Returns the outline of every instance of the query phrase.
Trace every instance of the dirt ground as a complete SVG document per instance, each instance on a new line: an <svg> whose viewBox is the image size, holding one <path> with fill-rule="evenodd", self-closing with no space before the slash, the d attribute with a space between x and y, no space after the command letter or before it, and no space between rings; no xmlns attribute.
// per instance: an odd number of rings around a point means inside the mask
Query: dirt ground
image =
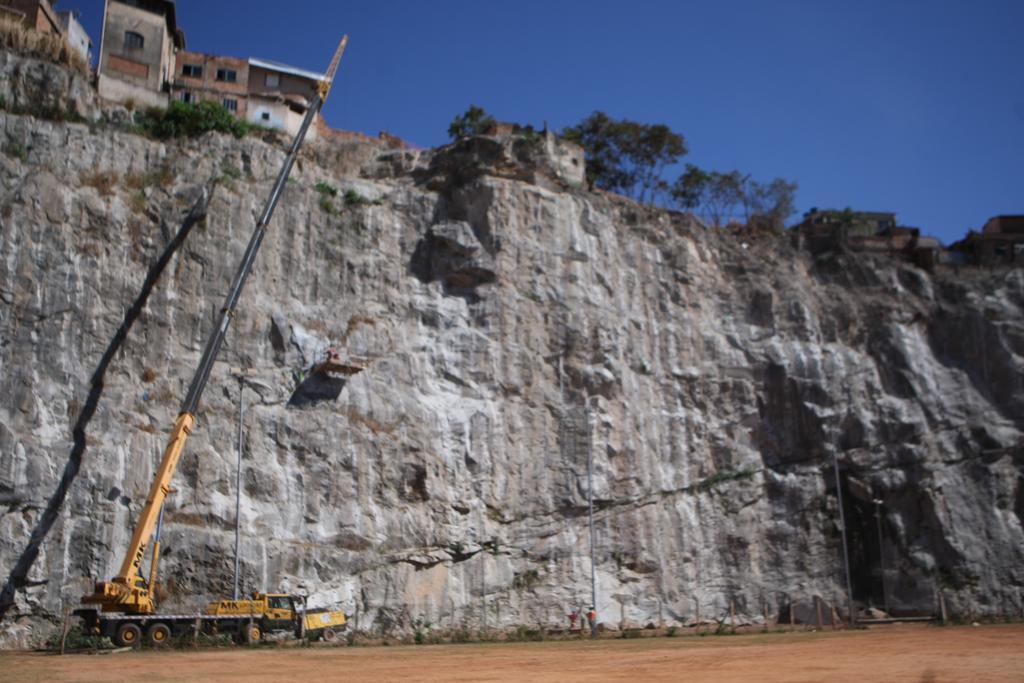
<svg viewBox="0 0 1024 683"><path fill-rule="evenodd" d="M147 683L214 680L303 681L349 680L358 681L530 681L566 683L576 681L660 681L855 682L872 681L930 683L1024 681L1024 624L944 628L922 625L892 625L851 632L802 632L716 637L687 637L451 645L291 649L219 649L63 656L39 653L0 653L0 680L10 683L33 681L91 681Z"/></svg>

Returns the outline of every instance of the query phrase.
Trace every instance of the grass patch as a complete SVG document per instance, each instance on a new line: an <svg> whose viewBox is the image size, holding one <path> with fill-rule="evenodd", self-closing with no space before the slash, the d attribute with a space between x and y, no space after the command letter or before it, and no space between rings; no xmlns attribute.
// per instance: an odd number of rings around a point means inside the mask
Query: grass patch
<svg viewBox="0 0 1024 683"><path fill-rule="evenodd" d="M18 105L10 104L4 99L0 97L0 109L16 115L29 116L37 119L64 122L80 123L87 121L69 106L66 108L55 105L45 105L37 102L33 102L26 105Z"/></svg>
<svg viewBox="0 0 1024 683"><path fill-rule="evenodd" d="M169 185L173 182L175 175L171 167L166 164L162 164L159 168L149 171L132 173L125 176L124 181L125 185L131 189L140 191L151 187L165 187Z"/></svg>
<svg viewBox="0 0 1024 683"><path fill-rule="evenodd" d="M243 175L241 170L229 163L224 163L221 168L222 176L234 180L240 179Z"/></svg>
<svg viewBox="0 0 1024 683"><path fill-rule="evenodd" d="M697 492L707 492L724 483L751 478L758 471L746 469L744 470L723 470L703 480L694 487Z"/></svg>
<svg viewBox="0 0 1024 683"><path fill-rule="evenodd" d="M14 142L9 142L3 146L4 153L10 158L19 160L23 163L26 163L28 159L28 150L24 145Z"/></svg>
<svg viewBox="0 0 1024 683"><path fill-rule="evenodd" d="M321 181L314 186L314 190L319 194L330 197L336 197L338 194L338 189L327 182Z"/></svg>
<svg viewBox="0 0 1024 683"><path fill-rule="evenodd" d="M354 189L351 188L346 190L343 196L344 203L348 207L358 207L372 205L379 205L383 202L379 200L371 200L364 196Z"/></svg>
<svg viewBox="0 0 1024 683"><path fill-rule="evenodd" d="M62 37L46 33L27 27L20 22L9 18L2 18L0 22L0 47L24 56L33 57L69 67L84 76L89 76L89 65L85 58L68 44Z"/></svg>
<svg viewBox="0 0 1024 683"><path fill-rule="evenodd" d="M147 206L147 201L145 195L140 191L133 194L130 199L129 202L130 207L135 213L144 214Z"/></svg>
<svg viewBox="0 0 1024 683"><path fill-rule="evenodd" d="M243 171L229 163L225 162L221 166L221 173L216 180L216 182L221 184L230 185L233 181L237 181L243 179Z"/></svg>
<svg viewBox="0 0 1024 683"><path fill-rule="evenodd" d="M82 185L89 186L95 188L101 196L109 196L113 194L114 189L120 178L119 174L115 171L110 170L106 171L93 170L80 172L79 178Z"/></svg>
<svg viewBox="0 0 1024 683"><path fill-rule="evenodd" d="M65 647L67 651L112 649L114 645L108 637L88 634L81 626L76 625L69 628L65 642ZM62 633L55 633L47 642L47 647L52 650L59 651L61 646Z"/></svg>
<svg viewBox="0 0 1024 683"><path fill-rule="evenodd" d="M329 196L324 195L320 197L319 204L320 209L330 216L335 216L340 213Z"/></svg>

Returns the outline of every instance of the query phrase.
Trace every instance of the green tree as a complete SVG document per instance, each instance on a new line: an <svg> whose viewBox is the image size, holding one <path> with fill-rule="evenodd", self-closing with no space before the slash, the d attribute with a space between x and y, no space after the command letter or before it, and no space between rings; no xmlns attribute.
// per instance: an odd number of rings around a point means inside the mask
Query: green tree
<svg viewBox="0 0 1024 683"><path fill-rule="evenodd" d="M750 179L736 170L726 173L714 171L705 171L692 164L687 164L685 172L676 180L670 191L670 195L681 207L695 211L715 226L721 226L725 220L735 216L744 203L745 197L745 186Z"/></svg>
<svg viewBox="0 0 1024 683"><path fill-rule="evenodd" d="M756 222L779 228L784 226L785 220L795 212L795 195L798 185L778 177L767 183L761 183L736 170L728 172L706 171L688 163L686 169L673 185L670 193L672 198L680 207L697 212L714 226L720 226L730 219L742 216L748 224Z"/></svg>
<svg viewBox="0 0 1024 683"><path fill-rule="evenodd" d="M681 207L692 211L698 209L702 204L705 193L711 181L710 174L696 166L688 163L685 172L681 174L672 187L670 194L673 199Z"/></svg>
<svg viewBox="0 0 1024 683"><path fill-rule="evenodd" d="M496 119L482 108L472 104L464 113L455 117L448 129L448 134L452 140L470 136L486 134L496 123Z"/></svg>
<svg viewBox="0 0 1024 683"><path fill-rule="evenodd" d="M798 187L797 183L787 181L781 178L776 178L769 182L763 184L749 179L744 189L744 206L747 222L764 221L772 227L779 229L785 226L785 222L795 211L795 197Z"/></svg>
<svg viewBox="0 0 1024 683"><path fill-rule="evenodd" d="M664 169L678 161L687 151L684 137L663 124L645 124L625 119L616 121L603 112L596 111L576 125L562 130L562 138L582 145L586 156L588 186L622 193L644 202L652 202L662 193L669 189L663 178Z"/></svg>
<svg viewBox="0 0 1024 683"><path fill-rule="evenodd" d="M586 161L586 175L589 188L592 190L596 187L611 191L622 191L632 183L624 167L624 153L620 145L619 123L614 121L603 112L596 111L575 126L565 128L561 134L562 138L580 145L584 150Z"/></svg>

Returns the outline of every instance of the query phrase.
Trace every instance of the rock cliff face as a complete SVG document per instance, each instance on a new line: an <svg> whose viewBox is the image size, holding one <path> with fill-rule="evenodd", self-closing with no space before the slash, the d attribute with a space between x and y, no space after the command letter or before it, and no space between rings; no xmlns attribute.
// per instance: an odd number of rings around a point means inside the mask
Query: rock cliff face
<svg viewBox="0 0 1024 683"><path fill-rule="evenodd" d="M433 152L392 151L364 143L318 143L306 150L280 206L205 396L166 511L162 570L170 609L191 609L231 591L238 384L231 367L254 369L243 381L242 582L244 590L308 589L313 604L341 604L361 631L407 632L415 618L443 627L564 624L566 611L589 602L588 453L592 455L598 613L612 627L725 616L731 602L742 618L773 616L816 595L846 608L835 462L849 531L853 593L860 605L889 603L891 611L932 612L937 587L955 613L1002 614L1020 610L1024 560L1024 271L927 272L889 257L833 253L810 257L784 236L707 230L685 217L578 189L579 159L549 138L471 139ZM114 128L0 115L0 405L0 564L15 601L1 627L7 645L38 641L61 608L116 572L177 409L284 150L283 145L215 136L165 145ZM330 346L364 370L352 375L310 376ZM323 181L342 190L333 198L313 188Z"/></svg>

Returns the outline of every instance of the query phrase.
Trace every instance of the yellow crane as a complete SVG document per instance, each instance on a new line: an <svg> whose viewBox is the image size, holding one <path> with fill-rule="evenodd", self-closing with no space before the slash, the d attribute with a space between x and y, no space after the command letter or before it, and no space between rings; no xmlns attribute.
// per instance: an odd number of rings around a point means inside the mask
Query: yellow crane
<svg viewBox="0 0 1024 683"><path fill-rule="evenodd" d="M198 405L267 229L309 128L329 95L348 37L343 36L324 77L320 82L260 216L238 268L221 311L219 321L208 340L200 362L181 407L118 573L112 580L96 582L93 593L82 598L83 604L96 606L76 610L90 632L110 635L118 644L127 645L140 641L143 629L154 644L159 644L195 621L195 615L157 615L153 591L159 554L155 543L149 581L141 573L142 563L187 440L195 424ZM225 602L211 604L206 617L213 630L242 629L241 616L251 625L256 606L268 611L268 596L258 593L254 600L232 612ZM293 603L291 610L293 622L297 611ZM333 627L338 625L336 616L331 619ZM276 599L292 596L269 596ZM281 617L280 610L272 616Z"/></svg>

